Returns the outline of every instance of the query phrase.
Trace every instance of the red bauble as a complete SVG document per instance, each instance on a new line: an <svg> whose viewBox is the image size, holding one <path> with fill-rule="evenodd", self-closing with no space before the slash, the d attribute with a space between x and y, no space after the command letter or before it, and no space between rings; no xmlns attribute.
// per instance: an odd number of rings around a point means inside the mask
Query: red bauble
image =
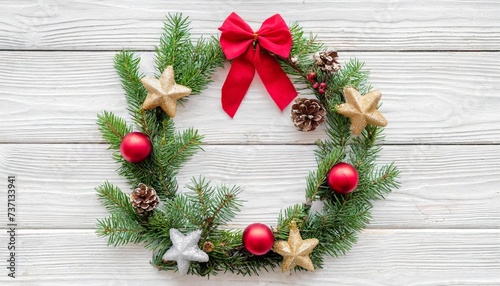
<svg viewBox="0 0 500 286"><path fill-rule="evenodd" d="M152 145L148 137L144 134L140 132L131 132L124 137L121 143L120 148L121 153L125 160L132 163L139 163L143 161L149 157L151 153L152 149Z"/></svg>
<svg viewBox="0 0 500 286"><path fill-rule="evenodd" d="M359 179L357 170L352 165L345 163L337 163L329 172L327 178L328 184L332 190L338 193L343 194L347 194L353 191L357 187Z"/></svg>
<svg viewBox="0 0 500 286"><path fill-rule="evenodd" d="M245 247L249 252L255 255L263 255L270 251L274 243L274 235L269 227L263 224L259 223L255 223L250 225L244 230L242 239Z"/></svg>

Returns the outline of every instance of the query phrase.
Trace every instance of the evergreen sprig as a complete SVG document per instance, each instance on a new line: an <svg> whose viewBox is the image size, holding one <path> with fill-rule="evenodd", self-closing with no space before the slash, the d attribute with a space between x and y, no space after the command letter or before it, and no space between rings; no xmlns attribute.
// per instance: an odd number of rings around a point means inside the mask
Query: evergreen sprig
<svg viewBox="0 0 500 286"><path fill-rule="evenodd" d="M192 94L198 94L212 81L210 76L216 67L222 66L225 60L225 57L218 43L217 38L213 37L208 39L200 38L193 44L191 37L188 17L183 18L181 14L167 15L167 20L164 24L163 34L160 39L160 43L156 50L156 55L155 60L157 72L161 74L166 66L172 65L175 71L175 79L178 84L189 86L192 90Z"/></svg>
<svg viewBox="0 0 500 286"><path fill-rule="evenodd" d="M203 137L195 130L190 128L179 132L175 129L173 120L167 116L158 108L154 110L143 110L141 106L148 93L140 81L144 75L139 72L140 58L134 52L123 50L116 55L114 59L115 67L124 89L130 115L136 127L150 138L154 151L148 160L138 164L128 163L118 151L123 137L134 129L124 119L117 116L111 112L105 111L98 115L97 123L104 139L110 144L110 149L114 150L113 158L119 165L118 174L126 179L133 189L141 182L156 190L161 199L171 199L175 197L178 188L176 176L183 164L200 149ZM187 78L193 78L197 82L192 85L193 93L199 93L211 80L211 75L215 68L223 64L223 55L218 44L214 40L208 41L200 39L195 46L190 42L188 24L187 19L177 15L167 17L166 32L162 38L162 43L157 49L157 67L160 72L169 64L175 67L182 67L176 74L177 81L181 84L185 83ZM134 213L128 213L130 220L123 219L116 208L109 208L112 204L104 199L104 195L123 199L122 193L105 183L98 191L101 200L112 214L109 218L101 220L98 226L98 233L103 234L109 234L109 242L116 245L124 243L128 234L135 236L128 241L133 242L143 241L155 247L162 244L154 240L156 236L162 235L157 228L147 229L142 233L144 240L137 239L138 232L114 232L112 226L124 227L134 219ZM168 53L174 47L176 57L168 57ZM199 60L200 65L194 66L188 63ZM151 220L158 219L158 216L151 216Z"/></svg>
<svg viewBox="0 0 500 286"><path fill-rule="evenodd" d="M124 245L130 243L138 243L144 240L144 229L141 225L139 221L133 217L129 216L124 216L111 212L111 216L98 220L97 227L97 234L100 236L108 236L108 245L117 246Z"/></svg>
<svg viewBox="0 0 500 286"><path fill-rule="evenodd" d="M126 216L134 216L135 218L136 213L130 203L130 198L117 187L113 185L106 181L103 185L97 187L96 190L98 194L98 197L102 204L109 212L117 215Z"/></svg>
<svg viewBox="0 0 500 286"><path fill-rule="evenodd" d="M303 238L318 238L320 242L310 257L316 267L320 268L325 254L331 256L337 256L345 254L356 241L358 232L368 224L371 214L372 200L380 199L393 189L399 187L398 176L399 172L393 164L378 167L375 162L381 147L375 143L383 141L382 128L368 125L361 136L353 137L349 128L350 124L349 119L336 112L336 106L344 102L343 91L344 87L353 86L363 94L367 93L371 88L367 83L368 73L362 70L364 63L356 59L348 60L337 73L333 74L321 70L311 62L311 58L304 60L301 51L309 51L309 57L312 52L309 48L323 48L310 43L315 37L305 37L301 28L295 25L290 28L294 40L292 49L297 55L292 54L288 59L280 59L281 66L294 77L295 81L309 87L324 106L327 112L326 131L328 138L317 142L316 158L318 163L317 171L312 171L306 179L306 203L289 208L285 213L300 213L301 217L291 216L299 225ZM332 192L326 183L326 177L329 170L339 161L346 161L354 165L358 171L360 178L356 191L347 195L342 195ZM312 85L306 75L314 71L318 78L327 84L328 88L324 94L319 93ZM320 212L310 213L312 204L319 199L325 204ZM278 229L285 229L289 221L280 216L278 225ZM291 60L294 55L299 60ZM286 233L280 232L280 236L284 234L286 239Z"/></svg>
<svg viewBox="0 0 500 286"><path fill-rule="evenodd" d="M307 84L310 82L304 80L309 72L313 62L311 55L324 47L315 41L316 36L312 35L306 36L302 28L297 23L293 23L289 28L292 36L292 40L293 44L288 59L280 59L280 64L285 73L296 76L295 83L300 84L302 83Z"/></svg>
<svg viewBox="0 0 500 286"><path fill-rule="evenodd" d="M127 125L126 121L122 118L117 116L110 112L104 111L100 114L98 114L98 118L97 123L102 134L104 140L110 145L109 149L115 150L119 150L122 141L124 136L132 131L132 126Z"/></svg>
<svg viewBox="0 0 500 286"><path fill-rule="evenodd" d="M153 112L141 110L141 106L145 99L147 94L145 87L141 84L141 78L145 76L139 72L140 62L140 57L137 57L134 52L124 50L115 55L114 61L115 69L121 79L122 86L124 90L128 106L127 109L135 124L148 136L152 136L156 133L154 129L156 127L155 122L155 113Z"/></svg>
<svg viewBox="0 0 500 286"><path fill-rule="evenodd" d="M228 272L246 275L257 275L262 271L270 271L280 265L282 257L273 251L261 256L252 255L242 244L242 231L227 229L227 225L241 209L240 187L215 186L202 177L192 180L184 192L178 194L176 177L180 169L201 147L203 136L191 128L176 132L173 120L159 109L147 111L140 108L147 94L140 80L144 75L139 72L140 58L130 51L122 51L115 56L115 67L121 80L134 126L149 137L153 145L153 153L145 162L132 164L124 160L119 151L122 138L133 130L133 126L127 124L126 120L106 111L99 113L97 123L104 139L114 151L113 158L119 165L118 174L126 178L132 189L141 182L155 189L160 197L160 204L147 216L138 216L130 203L127 193L107 182L96 188L99 200L111 215L97 222L97 234L108 237L108 243L115 246L130 243L140 243L154 252L151 263L161 270L177 270L176 262L162 260L163 255L172 245L168 230L175 228L183 232L203 230L198 246L203 249L205 243L213 244L213 249L208 251L209 261L204 263L191 263L189 273L202 276L216 275L220 272ZM326 109L327 117L325 126L327 138L317 142L316 156L317 168L306 177L305 202L283 209L279 215L274 233L277 240L287 240L291 224L297 224L303 238L316 238L321 242L310 255L315 268L321 268L325 255L336 256L345 254L356 241L358 232L368 224L373 200L381 199L393 189L399 187L398 170L394 164L380 165L376 163L383 139L383 128L368 125L360 136L353 136L349 128L349 119L335 112L337 105L344 102L343 88L347 86L356 87L363 95L372 88L367 84L368 74L363 68L363 62L352 58L336 73L323 72L314 64L311 55L323 48L312 35L306 35L297 23L290 27L293 41L290 57L284 59L276 57L284 71L290 75L298 88L307 88L319 99ZM157 77L169 65L174 66L176 82L190 87L194 94L200 93L211 81L211 73L224 63L224 56L216 38L192 40L188 20L179 13L167 16L155 57ZM356 190L348 195L342 195L331 191L326 181L329 170L340 161L351 163L358 170L359 182ZM314 71L320 79L328 85L326 92L321 94L313 88L306 75ZM319 211L314 211L313 204L324 205Z"/></svg>
<svg viewBox="0 0 500 286"><path fill-rule="evenodd" d="M202 237L208 237L212 232L216 228L224 225L231 220L238 211L241 206L241 202L236 197L241 191L239 187L230 188L224 185L215 187L211 186L203 177L197 180L193 179L191 184L186 187L193 192L179 194L173 199L166 202L164 213L184 229L202 229Z"/></svg>

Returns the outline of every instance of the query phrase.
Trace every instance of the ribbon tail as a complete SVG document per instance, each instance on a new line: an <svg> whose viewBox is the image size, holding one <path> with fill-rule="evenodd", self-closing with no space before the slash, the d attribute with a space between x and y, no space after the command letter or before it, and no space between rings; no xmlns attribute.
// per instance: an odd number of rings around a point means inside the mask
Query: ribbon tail
<svg viewBox="0 0 500 286"><path fill-rule="evenodd" d="M255 74L255 69L252 63L246 59L244 55L232 60L232 62L230 70L222 88L222 92L221 101L223 110L232 118L233 118L247 92Z"/></svg>
<svg viewBox="0 0 500 286"><path fill-rule="evenodd" d="M282 111L290 104L297 95L297 92L294 86L275 58L265 51L261 53L259 47L256 52L254 62L255 68L268 92L278 107Z"/></svg>

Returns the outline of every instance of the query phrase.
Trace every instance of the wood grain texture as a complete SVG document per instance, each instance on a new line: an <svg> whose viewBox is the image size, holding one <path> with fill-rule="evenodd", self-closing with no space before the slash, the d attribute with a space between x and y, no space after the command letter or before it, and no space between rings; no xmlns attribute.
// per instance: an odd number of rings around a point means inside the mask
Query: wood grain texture
<svg viewBox="0 0 500 286"><path fill-rule="evenodd" d="M413 1L301 1L297 0L275 1L202 1L196 0L174 1L149 1L116 0L110 1L48 0L40 1L18 0L2 1L0 12L0 49L19 49L114 50L124 48L146 50L152 50L157 43L165 15L170 12L183 12L193 19L193 35L205 34L214 35L225 17L234 11L241 14L256 30L264 19L278 12L289 22L298 21L308 31L319 34L322 41L343 50L498 50L500 37L500 16L498 12L500 6L498 1Z"/></svg>
<svg viewBox="0 0 500 286"><path fill-rule="evenodd" d="M371 83L383 93L381 110L388 119L389 123L386 133L386 142L392 144L453 144L500 143L500 135L498 110L500 110L500 53L364 53L341 53L342 61L354 56L365 61L367 69L371 71ZM87 142L94 143L103 142L95 123L97 113L107 109L121 116L127 116L123 91L114 70L112 61L114 52L0 52L0 99L3 115L0 125L0 142L6 143ZM193 96L185 106L179 106L176 121L179 128L196 127L204 135L208 144L311 144L319 137L325 136L321 130L305 134L296 131L289 118L289 107L281 114L267 94L259 79L255 79L234 120L230 119L220 108L220 90L227 73L228 68L217 71L214 77L214 81L207 90L200 95ZM147 74L153 74L153 53L142 53L142 67Z"/></svg>
<svg viewBox="0 0 500 286"><path fill-rule="evenodd" d="M229 274L212 277L210 279L191 276L180 277L177 273L158 271L149 264L151 253L140 246L129 246L117 248L106 247L104 239L100 238L91 230L21 230L18 235L22 250L18 254L18 277L14 281L6 279L6 275L0 275L0 283L11 285L62 285L161 285L328 285L422 285L431 286L454 285L497 285L500 280L500 268L498 240L500 236L500 230L365 230L360 234L359 241L347 255L336 259L327 258L323 269L314 272L288 273L283 274L279 269L258 277L245 277ZM481 237L481 243L473 244L477 237ZM5 257L6 252L2 247L0 254Z"/></svg>
<svg viewBox="0 0 500 286"><path fill-rule="evenodd" d="M385 146L380 163L396 162L402 173L403 188L388 195L386 200L376 202L373 211L373 219L369 228L487 228L500 229L500 195L497 188L500 183L500 155L498 146ZM0 177L14 174L18 179L19 193L18 222L21 228L93 229L97 219L107 216L105 209L99 205L94 188L107 180L118 185L126 192L130 192L129 186L115 173L116 166L105 145L73 144L0 144ZM287 206L304 201L305 177L315 166L313 146L227 146L204 146L205 152L198 153L182 170L178 177L180 187L188 184L191 178L202 175L215 182L241 186L244 190L240 198L246 201L242 210L233 221L231 227L243 228L250 223L258 221L275 226L279 211ZM6 223L6 216L0 216L1 226ZM6 204L5 197L0 197L0 204Z"/></svg>
<svg viewBox="0 0 500 286"><path fill-rule="evenodd" d="M17 175L16 211L18 222L16 246L17 279L7 279L4 261L0 275L0 285L75 285L249 285L401 285L424 286L461 285L500 285L500 115L500 2L493 0L388 1L384 0L323 1L283 0L278 1L128 0L1 0L0 9L0 189L5 190L4 177ZM379 163L395 161L401 171L402 187L374 204L372 223L360 234L358 242L346 256L326 259L325 269L310 273L264 273L257 277L244 277L228 274L208 279L158 271L148 264L151 253L140 246L106 247L106 239L97 237L94 231L96 220L107 215L93 188L107 180L129 191L125 181L115 173L116 166L95 125L96 114L105 109L127 118L124 96L111 62L115 51L126 48L140 51L144 73L153 74L153 50L159 39L165 14L177 11L191 17L194 36L218 34L217 29L230 12L236 11L256 29L265 18L279 11L289 23L296 21L326 45L340 50L341 62L354 56L367 62L371 83L383 93L381 112L389 119L386 141ZM324 136L323 130L310 133L297 132L291 124L288 109L281 113L274 106L259 79L255 80L234 120L230 120L220 109L220 90L228 70L228 65L214 74L214 83L204 92L178 108L176 123L178 128L197 127L205 137L205 152L197 154L182 170L178 178L181 187L202 173L217 183L237 184L243 187L244 208L229 227L240 228L257 221L274 225L280 209L303 200L306 174L315 167L312 142ZM0 195L0 260L7 260L6 196Z"/></svg>

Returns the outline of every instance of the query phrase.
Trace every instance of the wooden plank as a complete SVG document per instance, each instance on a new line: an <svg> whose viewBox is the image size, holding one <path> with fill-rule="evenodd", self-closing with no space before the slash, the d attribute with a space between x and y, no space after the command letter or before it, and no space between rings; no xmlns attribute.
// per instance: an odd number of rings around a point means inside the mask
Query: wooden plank
<svg viewBox="0 0 500 286"><path fill-rule="evenodd" d="M39 1L25 1L9 0L2 2L0 13L0 49L97 50L117 50L125 47L130 49L151 50L158 42L164 16L171 12L182 12L193 19L193 33L196 37L201 34L214 35L218 33L217 29L231 12L235 11L247 20L254 29L258 28L263 20L275 13L281 13L287 22L299 22L306 30L320 35L320 39L331 45L343 50L497 50L500 37L500 17L498 13L499 5L497 1L402 1L298 1L294 0L280 1L252 1L242 2L235 6L225 1L201 1L197 0L175 1L142 1L140 5L133 1L63 1L59 0Z"/></svg>
<svg viewBox="0 0 500 286"><path fill-rule="evenodd" d="M17 175L16 214L19 222L16 239L17 279L7 279L5 267L0 279L0 285L141 285L146 284L237 285L500 285L500 192L500 132L499 127L500 91L500 4L497 0L347 1L239 1L236 6L232 1L118 1L4 0L0 5L0 104L3 114L0 124L0 178ZM307 31L319 34L319 40L340 50L341 61L354 56L366 61L372 73L371 82L384 93L382 111L389 120L386 144L379 163L396 161L402 172L403 187L374 204L372 223L360 235L359 241L347 256L326 260L325 269L310 273L282 274L279 270L250 278L227 274L208 279L158 271L148 264L151 253L140 246L106 247L106 239L97 237L94 231L96 220L108 214L100 205L93 188L108 179L128 191L128 186L115 172L116 167L95 125L96 114L105 108L127 118L123 93L112 66L114 51L125 48L141 51L144 72L152 74L153 48L158 42L165 13L179 11L191 17L194 36L215 35L224 18L235 10L256 29L265 17L279 11L288 22L298 21ZM241 228L258 221L274 226L279 209L302 201L306 174L315 167L312 142L325 136L321 130L311 133L296 132L289 119L289 108L282 114L273 105L260 81L256 78L235 120L230 120L220 109L220 90L228 69L217 71L209 89L180 108L176 122L178 128L197 127L206 137L205 152L195 156L178 176L181 187L202 173L217 183L236 184L243 186L244 209L228 227ZM7 198L4 194L0 199L0 245L7 245L5 205ZM8 259L7 247L0 247L0 258Z"/></svg>
<svg viewBox="0 0 500 286"><path fill-rule="evenodd" d="M370 228L500 228L500 195L498 191L500 180L500 154L498 146L385 146L379 163L395 161L401 169L403 186L387 196L387 200L375 202ZM0 148L0 177L5 178L9 175L17 176L18 194L18 205L17 220L21 228L80 228L93 229L97 219L109 215L99 203L94 188L106 180L119 185L126 193L131 190L115 171L116 167L105 144L94 145L86 144L3 144ZM233 221L231 227L243 228L250 223L258 221L275 226L279 210L304 200L305 176L315 168L313 146L236 146L223 146L204 146L205 151L196 155L181 171L178 178L181 187L189 183L191 178L203 175L214 182L241 186L244 190L240 198L245 201L242 211ZM0 225L6 225L7 216L0 216ZM0 205L6 205L6 196L0 196Z"/></svg>
<svg viewBox="0 0 500 286"><path fill-rule="evenodd" d="M17 279L9 279L6 275L0 275L0 283L12 285L134 285L176 283L194 285L252 285L261 284L284 285L424 285L428 286L447 285L497 285L500 281L500 250L498 243L500 236L500 230L366 230L361 234L358 242L347 255L336 259L327 257L323 268L313 272L283 273L279 270L269 273L263 272L261 276L243 277L232 274L225 274L208 278L189 276L180 276L176 273L159 271L148 263L151 253L140 246L129 246L117 248L107 247L104 239L100 238L91 230L18 230L17 266ZM6 249L1 247L0 256L7 257Z"/></svg>
<svg viewBox="0 0 500 286"><path fill-rule="evenodd" d="M389 120L386 142L393 144L435 143L466 144L500 143L500 118L497 112L500 108L500 60L499 53L359 53L341 53L342 61L354 56L367 62L367 69L372 71L371 83L383 92L383 105L381 110ZM0 125L1 143L89 142L97 143L103 142L95 124L96 114L105 109L126 117L125 98L112 64L113 52L0 52L0 99L3 115ZM193 96L187 104L178 108L177 126L181 128L195 126L204 135L208 144L310 144L325 134L321 130L309 133L296 132L289 118L289 108L282 113L276 108L259 79L255 80L234 120L230 119L220 108L220 90L227 73L228 68L216 72L213 84L201 95ZM153 53L143 53L143 70L152 75Z"/></svg>

